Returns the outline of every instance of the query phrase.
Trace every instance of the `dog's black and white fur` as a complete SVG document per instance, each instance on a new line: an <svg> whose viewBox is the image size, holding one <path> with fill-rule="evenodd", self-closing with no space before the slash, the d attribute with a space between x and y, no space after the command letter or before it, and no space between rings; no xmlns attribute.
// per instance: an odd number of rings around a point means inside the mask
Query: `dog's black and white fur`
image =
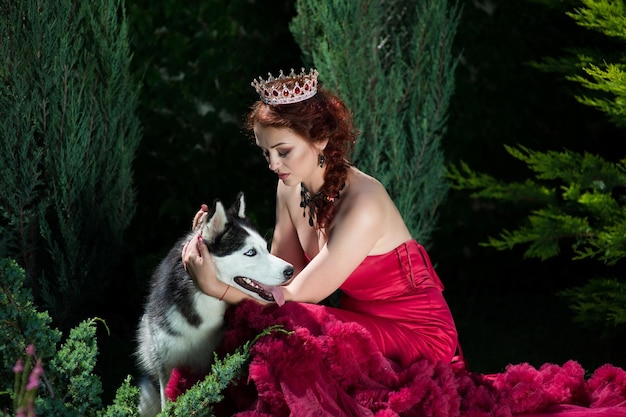
<svg viewBox="0 0 626 417"><path fill-rule="evenodd" d="M212 210L198 228L179 240L159 265L152 277L148 299L139 325L137 355L140 368L146 377L141 387L140 414L144 416L153 416L160 412L165 403L164 390L173 367L186 368L196 373L208 373L213 359L213 352L222 340L224 314L228 304L205 294L198 289L182 265L181 252L186 242L196 238L201 233L216 267L218 279L256 298L273 302L273 296L256 283L273 286L283 284L293 276L293 266L268 252L267 242L246 219L244 195L240 192L235 203L226 211L219 200L214 201Z"/></svg>

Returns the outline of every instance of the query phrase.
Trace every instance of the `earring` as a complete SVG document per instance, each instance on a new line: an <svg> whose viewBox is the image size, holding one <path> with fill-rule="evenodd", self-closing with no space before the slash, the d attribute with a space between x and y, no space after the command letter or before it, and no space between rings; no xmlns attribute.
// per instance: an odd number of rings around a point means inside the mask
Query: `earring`
<svg viewBox="0 0 626 417"><path fill-rule="evenodd" d="M326 158L324 154L319 154L318 159L319 167L322 168L326 160Z"/></svg>

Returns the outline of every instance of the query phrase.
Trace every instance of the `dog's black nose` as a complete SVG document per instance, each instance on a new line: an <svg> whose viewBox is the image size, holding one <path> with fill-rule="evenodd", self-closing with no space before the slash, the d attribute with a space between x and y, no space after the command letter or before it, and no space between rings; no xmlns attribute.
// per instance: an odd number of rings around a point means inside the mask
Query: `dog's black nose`
<svg viewBox="0 0 626 417"><path fill-rule="evenodd" d="M294 269L293 266L288 266L283 272L283 274L287 281L290 277L291 279L294 273Z"/></svg>

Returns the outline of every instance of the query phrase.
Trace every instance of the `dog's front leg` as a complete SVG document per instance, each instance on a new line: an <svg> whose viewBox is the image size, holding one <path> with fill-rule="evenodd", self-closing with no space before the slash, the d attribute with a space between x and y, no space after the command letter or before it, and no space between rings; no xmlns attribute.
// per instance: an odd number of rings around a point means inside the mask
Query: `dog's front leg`
<svg viewBox="0 0 626 417"><path fill-rule="evenodd" d="M165 407L166 401L165 389L166 387L167 381L161 374L159 377L159 389L161 404L161 411L163 411Z"/></svg>

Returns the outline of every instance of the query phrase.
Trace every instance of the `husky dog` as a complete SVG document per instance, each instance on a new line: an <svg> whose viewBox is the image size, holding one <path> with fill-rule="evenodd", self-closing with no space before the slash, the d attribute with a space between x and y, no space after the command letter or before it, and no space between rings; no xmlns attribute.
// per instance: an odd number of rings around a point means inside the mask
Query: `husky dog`
<svg viewBox="0 0 626 417"><path fill-rule="evenodd" d="M144 313L139 324L137 354L139 365L146 377L142 383L139 409L141 416L153 416L160 412L165 404L165 388L173 367L185 368L195 373L208 373L213 359L213 352L222 340L224 316L228 304L201 292L183 267L181 253L186 242L196 238L201 233L215 264L218 279L258 299L274 301L273 295L264 288L283 284L291 278L294 272L292 265L269 253L267 242L253 227L245 216L245 205L243 192L238 194L236 202L226 211L219 200L214 201L212 210L198 227L176 243L159 265L151 278L150 289Z"/></svg>

